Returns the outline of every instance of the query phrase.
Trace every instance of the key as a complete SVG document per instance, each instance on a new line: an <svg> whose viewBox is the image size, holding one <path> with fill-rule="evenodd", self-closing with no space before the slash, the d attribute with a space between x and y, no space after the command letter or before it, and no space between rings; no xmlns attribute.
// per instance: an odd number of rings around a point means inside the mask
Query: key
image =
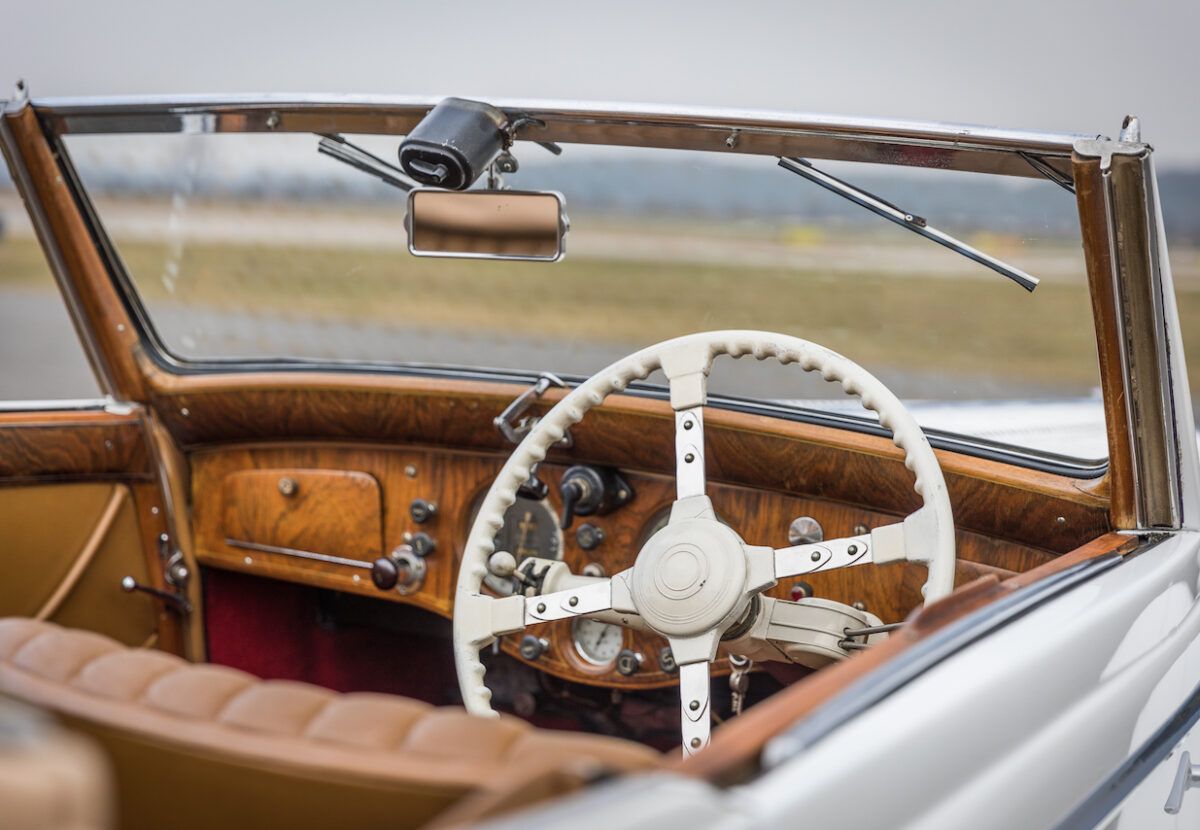
<svg viewBox="0 0 1200 830"><path fill-rule="evenodd" d="M749 687L749 673L754 661L739 655L730 655L730 663L732 670L729 679L731 694L731 711L733 716L740 715L744 704L744 699Z"/></svg>

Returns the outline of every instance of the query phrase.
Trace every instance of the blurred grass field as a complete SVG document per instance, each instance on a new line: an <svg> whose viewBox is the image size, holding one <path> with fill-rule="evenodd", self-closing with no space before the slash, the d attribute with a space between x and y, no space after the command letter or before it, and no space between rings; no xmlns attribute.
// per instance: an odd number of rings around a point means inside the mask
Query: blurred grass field
<svg viewBox="0 0 1200 830"><path fill-rule="evenodd" d="M1031 294L963 259L963 276L906 273L892 262L887 269L837 270L660 261L615 257L568 258L556 264L417 259L395 248L249 245L192 241L172 255L161 241L125 241L120 251L150 310L185 306L243 315L271 314L296 319L359 321L483 336L519 330L576 344L592 341L636 347L682 333L719 328L753 328L782 331L819 342L871 367L913 368L1027 382L1073 395L1096 384L1098 378L1088 296L1081 280L1048 280ZM45 260L34 238L12 235L0 239L0 286L47 286ZM1200 290L1190 280L1178 294L1186 352L1192 356L1192 386L1200 389L1200 324Z"/></svg>

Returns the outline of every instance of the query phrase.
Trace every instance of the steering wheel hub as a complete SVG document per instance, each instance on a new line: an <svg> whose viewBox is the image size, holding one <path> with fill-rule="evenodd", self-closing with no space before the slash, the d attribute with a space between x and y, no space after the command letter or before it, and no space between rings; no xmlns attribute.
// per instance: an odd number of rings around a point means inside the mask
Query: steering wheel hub
<svg viewBox="0 0 1200 830"><path fill-rule="evenodd" d="M746 567L742 541L734 531L714 519L694 518L672 523L651 538L640 552L632 571L631 594L638 612L652 629L668 636L692 636L727 625L738 616L745 602Z"/></svg>

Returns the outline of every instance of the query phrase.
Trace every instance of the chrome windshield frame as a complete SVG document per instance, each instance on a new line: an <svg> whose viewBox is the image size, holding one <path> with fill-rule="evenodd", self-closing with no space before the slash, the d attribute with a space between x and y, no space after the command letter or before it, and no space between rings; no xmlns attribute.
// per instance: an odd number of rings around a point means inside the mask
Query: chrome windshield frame
<svg viewBox="0 0 1200 830"><path fill-rule="evenodd" d="M1046 178L1046 167L1074 184L1080 148L1111 142L1096 134L1033 131L935 122L748 110L488 99L522 125L516 140L694 150L778 157L783 155L962 171L1025 178ZM215 133L406 134L441 98L286 94L282 95L62 98L9 102L8 112L31 105L48 140L61 153L59 164L71 171L62 136L77 134ZM402 366L390 367L286 360L269 366L214 362L180 362L164 349L131 289L118 258L110 249L105 257L111 272L153 364L173 374L304 369L432 374L472 374L457 367ZM103 249L107 238L80 183L72 180L71 187ZM994 449L963 446L958 451L1037 468L1025 452L1018 460ZM1084 478L1095 476L1101 469L1092 462L1081 462L1078 470L1068 470L1055 458L1052 473ZM1183 423L1170 423L1167 432L1181 439L1176 447L1182 451L1187 441ZM1184 500L1195 501L1196 488L1188 486ZM1141 207L1161 225L1161 219L1149 205ZM1178 330L1177 318L1167 329Z"/></svg>
<svg viewBox="0 0 1200 830"><path fill-rule="evenodd" d="M621 145L772 156L794 156L965 171L1031 178L1044 177L1025 157L1031 156L1069 180L1071 176L1070 157L1076 141L1101 138L1094 134L1045 132L948 123L757 110L529 100L487 99L521 125L517 139L540 142ZM55 134L283 132L403 135L410 131L441 98L326 95L246 95L238 96L119 97L34 99L33 103L43 124Z"/></svg>

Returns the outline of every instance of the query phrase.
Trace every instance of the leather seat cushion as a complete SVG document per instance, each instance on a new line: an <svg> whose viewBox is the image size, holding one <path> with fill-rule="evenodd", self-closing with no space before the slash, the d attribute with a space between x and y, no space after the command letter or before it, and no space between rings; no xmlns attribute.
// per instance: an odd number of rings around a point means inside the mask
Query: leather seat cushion
<svg viewBox="0 0 1200 830"><path fill-rule="evenodd" d="M234 762L240 768L261 767L325 782L340 781L386 787L394 785L409 793L434 794L447 805L467 795L514 786L514 770L535 760L540 768L548 763L605 774L662 765L663 756L643 746L607 737L539 730L513 717L476 718L457 708L441 708L410 699L373 693L343 694L293 681L265 681L243 672L221 666L192 664L172 655L144 649L130 649L106 637L24 618L0 618L0 692L53 710L79 722L130 735L195 756Z"/></svg>

